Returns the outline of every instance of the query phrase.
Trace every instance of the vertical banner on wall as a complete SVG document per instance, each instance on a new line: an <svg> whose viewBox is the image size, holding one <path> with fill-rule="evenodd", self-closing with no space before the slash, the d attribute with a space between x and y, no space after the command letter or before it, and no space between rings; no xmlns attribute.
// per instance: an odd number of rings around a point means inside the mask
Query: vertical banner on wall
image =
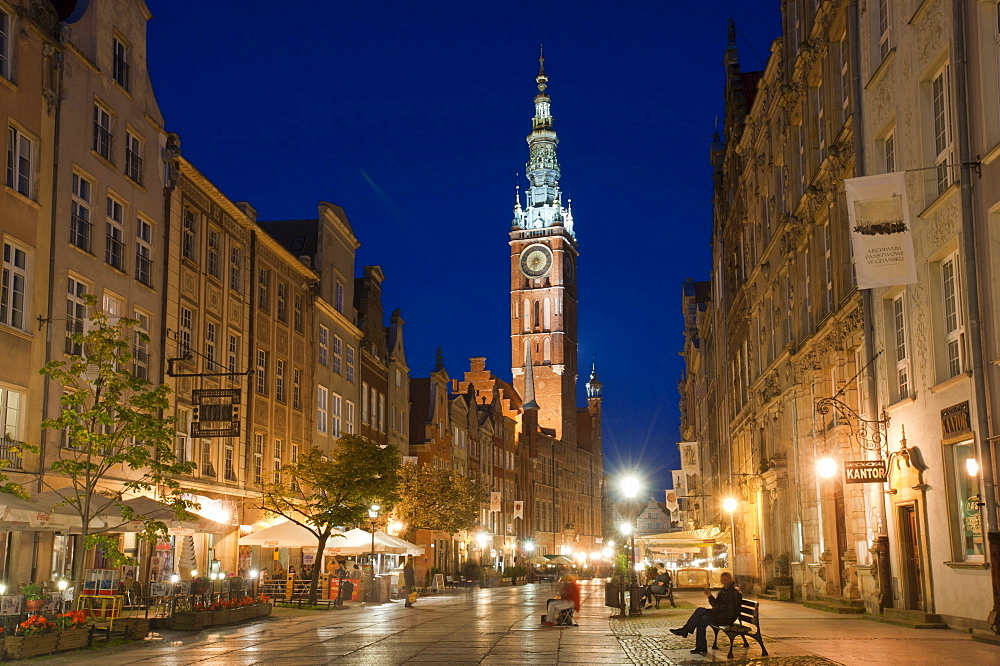
<svg viewBox="0 0 1000 666"><path fill-rule="evenodd" d="M910 219L903 171L877 175L846 179L845 186L850 230L858 288L863 289L911 284L917 281Z"/></svg>
<svg viewBox="0 0 1000 666"><path fill-rule="evenodd" d="M513 507L514 505L514 519L519 518L523 519L523 509L524 505L523 501L515 501Z"/></svg>
<svg viewBox="0 0 1000 666"><path fill-rule="evenodd" d="M678 498L683 497L688 495L686 480L686 476L682 470L671 470L673 489Z"/></svg>
<svg viewBox="0 0 1000 666"><path fill-rule="evenodd" d="M491 492L490 511L499 513L501 510L501 492Z"/></svg>

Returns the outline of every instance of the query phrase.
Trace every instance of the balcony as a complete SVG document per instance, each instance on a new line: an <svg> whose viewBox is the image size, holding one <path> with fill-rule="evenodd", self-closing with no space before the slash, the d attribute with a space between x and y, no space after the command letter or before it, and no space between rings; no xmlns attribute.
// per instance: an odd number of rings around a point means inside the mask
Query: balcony
<svg viewBox="0 0 1000 666"><path fill-rule="evenodd" d="M71 215L70 242L77 247L87 252L91 252L92 223L76 214Z"/></svg>
<svg viewBox="0 0 1000 666"><path fill-rule="evenodd" d="M152 286L152 260L140 253L136 253L136 268L135 279L145 286Z"/></svg>
<svg viewBox="0 0 1000 666"><path fill-rule="evenodd" d="M121 271L125 270L123 261L124 255L124 243L111 235L106 235L106 263Z"/></svg>
<svg viewBox="0 0 1000 666"><path fill-rule="evenodd" d="M24 447L24 443L13 439L5 435L0 441L0 465L5 469L23 469L22 464L22 451Z"/></svg>
<svg viewBox="0 0 1000 666"><path fill-rule="evenodd" d="M96 122L94 123L93 150L101 156L110 162L112 161L113 141L113 135L109 129Z"/></svg>

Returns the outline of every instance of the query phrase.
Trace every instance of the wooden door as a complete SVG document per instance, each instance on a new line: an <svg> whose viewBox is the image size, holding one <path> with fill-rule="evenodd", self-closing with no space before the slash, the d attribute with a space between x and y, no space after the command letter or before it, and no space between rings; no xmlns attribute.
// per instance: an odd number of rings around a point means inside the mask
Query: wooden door
<svg viewBox="0 0 1000 666"><path fill-rule="evenodd" d="M922 586L921 581L922 575L920 541L920 531L915 506L911 504L899 507L899 526L901 538L902 582L902 600L905 608L912 610L922 610Z"/></svg>

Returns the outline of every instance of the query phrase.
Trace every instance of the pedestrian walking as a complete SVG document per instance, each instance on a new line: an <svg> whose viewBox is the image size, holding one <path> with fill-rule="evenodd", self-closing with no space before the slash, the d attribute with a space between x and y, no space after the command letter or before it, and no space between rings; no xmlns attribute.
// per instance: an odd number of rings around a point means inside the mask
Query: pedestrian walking
<svg viewBox="0 0 1000 666"><path fill-rule="evenodd" d="M416 599L416 593L415 574L413 560L412 556L408 556L404 565L403 570L406 598L405 607L412 607Z"/></svg>
<svg viewBox="0 0 1000 666"><path fill-rule="evenodd" d="M704 591L712 607L707 609L703 607L696 609L683 627L676 629L670 629L671 633L686 638L690 633L695 632L696 636L695 648L690 651L694 654L707 654L706 628L711 625L723 625L732 623L739 617L742 603L742 593L735 585L732 575L728 572L721 573L722 588L714 597L708 587Z"/></svg>

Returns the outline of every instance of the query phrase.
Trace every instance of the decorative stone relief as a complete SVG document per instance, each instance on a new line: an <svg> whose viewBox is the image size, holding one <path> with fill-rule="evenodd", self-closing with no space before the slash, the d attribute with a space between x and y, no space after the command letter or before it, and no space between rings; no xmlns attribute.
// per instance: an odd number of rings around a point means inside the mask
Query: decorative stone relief
<svg viewBox="0 0 1000 666"><path fill-rule="evenodd" d="M918 275L918 282L907 287L910 296L908 306L912 315L910 319L914 324L913 329L913 337L915 352L920 380L920 385L927 386L928 341L930 332L928 328L929 316L927 310L928 295L926 287L928 278L926 264L918 267L918 271L924 275Z"/></svg>
<svg viewBox="0 0 1000 666"><path fill-rule="evenodd" d="M268 412L269 405L266 399L257 397L255 400L254 411L254 420L256 424L266 426L268 423Z"/></svg>
<svg viewBox="0 0 1000 666"><path fill-rule="evenodd" d="M242 317L242 308L240 303L236 301L232 301L230 304L229 313L229 321L236 326L240 326Z"/></svg>
<svg viewBox="0 0 1000 666"><path fill-rule="evenodd" d="M286 354L288 350L288 334L284 330L278 329L276 333L276 340L275 344L277 353Z"/></svg>
<svg viewBox="0 0 1000 666"><path fill-rule="evenodd" d="M958 218L958 204L953 196L951 201L946 205L938 209L929 219L928 237L930 244L928 251L935 251L951 238L955 233L955 229Z"/></svg>
<svg viewBox="0 0 1000 666"><path fill-rule="evenodd" d="M221 302L221 292L216 286L209 285L207 289L208 294L208 308L214 313L220 312Z"/></svg>
<svg viewBox="0 0 1000 666"><path fill-rule="evenodd" d="M286 414L286 410L277 406L274 412L274 429L283 433L285 432Z"/></svg>
<svg viewBox="0 0 1000 666"><path fill-rule="evenodd" d="M918 25L917 52L918 63L923 66L938 52L945 41L945 28L946 20L944 14L944 6L952 3L936 2L930 11Z"/></svg>

